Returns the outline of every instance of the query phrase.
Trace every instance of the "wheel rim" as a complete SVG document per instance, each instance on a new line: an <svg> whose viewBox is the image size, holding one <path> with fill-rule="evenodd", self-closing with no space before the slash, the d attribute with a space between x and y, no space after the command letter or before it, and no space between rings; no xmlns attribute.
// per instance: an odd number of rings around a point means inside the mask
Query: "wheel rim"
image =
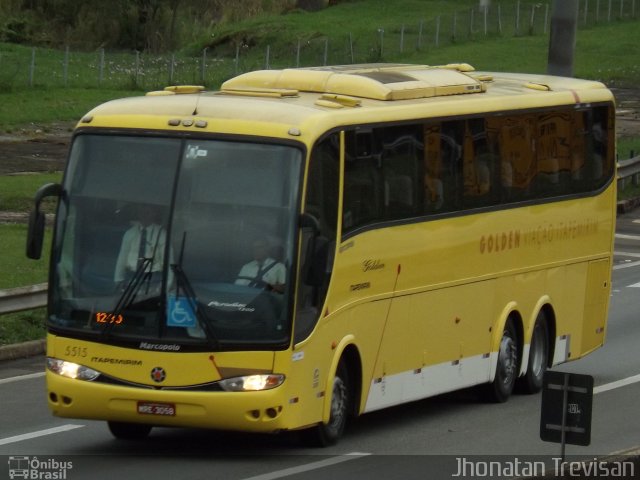
<svg viewBox="0 0 640 480"><path fill-rule="evenodd" d="M503 386L509 386L515 379L515 374L517 362L517 351L516 344L514 340L506 330L501 341L499 353L499 373Z"/></svg>
<svg viewBox="0 0 640 480"><path fill-rule="evenodd" d="M333 430L338 430L344 422L347 411L347 403L348 397L347 388L342 378L336 376L334 380L331 404L331 412L328 427Z"/></svg>

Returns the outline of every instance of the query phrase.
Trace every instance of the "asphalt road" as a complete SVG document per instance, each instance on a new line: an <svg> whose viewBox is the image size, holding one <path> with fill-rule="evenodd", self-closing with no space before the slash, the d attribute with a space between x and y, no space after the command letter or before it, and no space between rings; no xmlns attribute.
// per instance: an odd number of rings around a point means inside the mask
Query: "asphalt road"
<svg viewBox="0 0 640 480"><path fill-rule="evenodd" d="M346 435L337 446L319 450L302 447L297 435L256 435L181 429L154 429L148 439L138 442L115 441L103 422L61 419L51 417L46 405L42 356L29 359L0 363L0 478L26 456L43 473L64 472L66 479L96 478L213 479L266 480L278 478L303 479L351 479L368 478L403 479L450 478L461 458L477 461L492 458L505 465L517 458L549 461L560 454L559 444L542 442L539 437L541 395L515 395L504 405L481 403L472 389L364 415L349 426ZM606 346L584 359L559 366L556 370L593 375L595 382L591 445L586 447L567 445L566 454L591 459L621 451L640 450L640 419L637 400L640 396L640 357L638 350L640 327L640 214L639 209L618 219L612 298ZM633 474L640 479L640 470Z"/></svg>

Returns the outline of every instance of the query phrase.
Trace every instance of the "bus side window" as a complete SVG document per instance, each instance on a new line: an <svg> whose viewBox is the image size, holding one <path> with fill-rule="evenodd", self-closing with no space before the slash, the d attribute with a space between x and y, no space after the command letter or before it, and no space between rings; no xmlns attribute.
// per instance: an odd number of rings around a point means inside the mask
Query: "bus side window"
<svg viewBox="0 0 640 480"><path fill-rule="evenodd" d="M535 196L540 198L563 194L572 190L572 173L573 155L577 153L582 157L581 149L573 141L576 129L574 112L563 110L556 110L538 115L536 125L536 134L535 138L537 159L536 164L535 189Z"/></svg>
<svg viewBox="0 0 640 480"><path fill-rule="evenodd" d="M497 148L488 133L483 118L469 119L466 124L463 157L463 178L464 188L463 199L465 207L472 208L491 205L497 202L499 193L497 187L498 183L495 179L495 175L499 172L499 158L496 154Z"/></svg>
<svg viewBox="0 0 640 480"><path fill-rule="evenodd" d="M454 211L459 206L458 195L461 171L462 137L462 122L453 121L432 125L426 125L424 131L424 213L428 214Z"/></svg>
<svg viewBox="0 0 640 480"><path fill-rule="evenodd" d="M534 118L528 115L489 118L489 130L495 133L499 146L500 162L501 195L503 201L512 202L531 199L535 193L533 186L536 172L535 145L532 133L535 129Z"/></svg>
<svg viewBox="0 0 640 480"><path fill-rule="evenodd" d="M383 220L382 207L382 175L380 165L380 156L373 142L374 136L372 131L359 132L352 131L345 132L346 136L343 213L343 234L356 229ZM363 146L370 146L364 150Z"/></svg>
<svg viewBox="0 0 640 480"><path fill-rule="evenodd" d="M419 207L421 198L418 186L420 184L422 152L424 148L420 134L422 126L418 124L381 129L380 136L383 140L382 151L382 159L384 182L384 200L385 220L399 220L414 217L421 213Z"/></svg>
<svg viewBox="0 0 640 480"><path fill-rule="evenodd" d="M443 187L441 178L442 172L442 163L440 150L441 146L440 139L440 129L439 125L425 126L424 141L424 206L425 213L430 213L439 211L443 205Z"/></svg>
<svg viewBox="0 0 640 480"><path fill-rule="evenodd" d="M335 238L337 226L338 192L339 186L339 136L334 134L316 146L312 152L309 170L307 191L305 205L305 212L312 215L320 222L320 234L328 238Z"/></svg>
<svg viewBox="0 0 640 480"><path fill-rule="evenodd" d="M597 107L592 109L587 116L586 125L587 134L586 137L586 155L585 176L590 188L596 189L602 187L610 177L613 171L613 162L614 154L609 152L613 148L612 133L610 127L612 121L609 117L613 115L612 110L608 107Z"/></svg>

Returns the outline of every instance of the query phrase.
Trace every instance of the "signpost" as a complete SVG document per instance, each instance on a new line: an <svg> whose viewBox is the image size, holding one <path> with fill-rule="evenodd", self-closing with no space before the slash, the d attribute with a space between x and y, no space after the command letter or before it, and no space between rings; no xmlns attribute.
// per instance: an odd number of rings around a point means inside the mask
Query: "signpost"
<svg viewBox="0 0 640 480"><path fill-rule="evenodd" d="M593 377L588 375L572 374L562 372L546 371L543 380L542 403L540 429L540 436L543 441L561 443L561 455L563 463L565 456L565 444L570 444L586 446L590 444L593 389Z"/></svg>
<svg viewBox="0 0 640 480"><path fill-rule="evenodd" d="M576 41L576 37L578 10L579 0L554 0L552 4L552 13L548 55L547 73L551 75L557 75L570 77L573 76L574 56Z"/></svg>

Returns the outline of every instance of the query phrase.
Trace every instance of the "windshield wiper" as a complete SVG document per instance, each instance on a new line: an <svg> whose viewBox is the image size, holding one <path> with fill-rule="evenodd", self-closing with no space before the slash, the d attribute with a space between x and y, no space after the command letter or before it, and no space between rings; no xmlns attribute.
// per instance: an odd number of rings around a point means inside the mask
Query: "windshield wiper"
<svg viewBox="0 0 640 480"><path fill-rule="evenodd" d="M178 264L171 264L171 268L176 276L176 298L179 297L181 287L186 294L186 297L200 327L203 331L209 345L212 350L217 350L219 347L219 343L210 325L208 316L198 306L195 292L187 276L182 267L182 263L186 239L186 230L183 234L183 236Z"/></svg>
<svg viewBox="0 0 640 480"><path fill-rule="evenodd" d="M123 310L129 306L134 300L147 275L150 279L152 273L150 268L148 272L146 271L152 262L152 258L142 258L138 265L134 274L120 296L112 313L108 314L106 321L107 322L101 333L104 338L109 334Z"/></svg>

